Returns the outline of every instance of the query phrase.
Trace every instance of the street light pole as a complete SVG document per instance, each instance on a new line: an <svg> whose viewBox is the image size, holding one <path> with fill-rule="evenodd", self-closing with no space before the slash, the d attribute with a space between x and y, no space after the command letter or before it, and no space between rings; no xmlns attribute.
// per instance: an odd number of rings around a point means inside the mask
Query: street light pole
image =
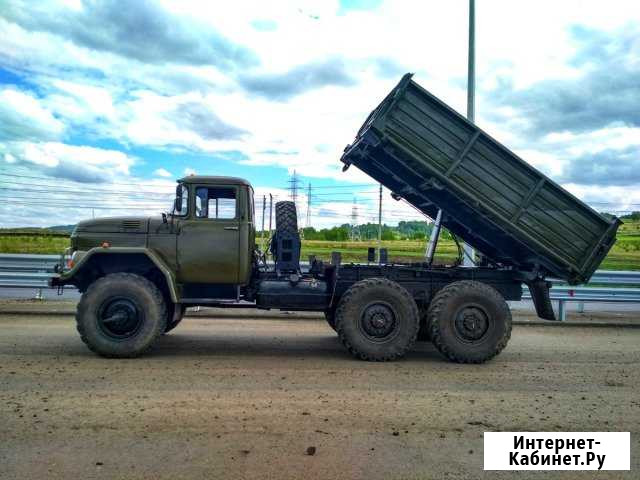
<svg viewBox="0 0 640 480"><path fill-rule="evenodd" d="M474 122L475 114L475 0L469 0L469 27L468 50L468 72L467 95L467 117L469 121Z"/></svg>
<svg viewBox="0 0 640 480"><path fill-rule="evenodd" d="M382 184L380 184L379 187L379 198L378 221L378 254L379 254L381 247L382 225L382 195L383 191ZM378 258L380 259L380 255Z"/></svg>
<svg viewBox="0 0 640 480"><path fill-rule="evenodd" d="M467 119L473 123L475 118L475 0L469 0L469 19L468 26L469 30L468 39L468 70L467 93ZM464 252L463 265L469 267L474 266L475 254L474 248L464 242L463 248Z"/></svg>

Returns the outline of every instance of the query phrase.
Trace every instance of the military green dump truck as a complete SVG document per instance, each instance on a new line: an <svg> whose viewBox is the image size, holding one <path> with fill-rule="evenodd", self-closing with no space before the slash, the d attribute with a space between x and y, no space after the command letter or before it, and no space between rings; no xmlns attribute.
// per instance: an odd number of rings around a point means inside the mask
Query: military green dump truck
<svg viewBox="0 0 640 480"><path fill-rule="evenodd" d="M244 307L322 312L348 351L361 360L386 361L403 357L417 339L430 340L445 357L454 362L481 363L499 354L511 336L511 316L506 300L521 300L523 283L529 287L539 317L555 320L549 297L549 275L575 284L587 281L614 243L619 220L602 217L429 93L406 76L371 114L341 159L346 168L353 164L390 189L394 198L402 198L432 218L439 217L443 226L482 253L482 261L473 267L432 265L431 257L420 263L400 264L387 261L383 253L363 264L343 264L336 253L329 264L311 257L308 268L300 269L300 242L294 203L278 202L275 210L276 230L269 242L273 263L255 245L254 191L247 181L237 178L192 175L178 180L172 211L153 218L107 218L78 223L51 286L75 285L82 294L76 314L79 335L91 350L106 357L133 357L144 353L160 336L178 326L188 306Z"/></svg>

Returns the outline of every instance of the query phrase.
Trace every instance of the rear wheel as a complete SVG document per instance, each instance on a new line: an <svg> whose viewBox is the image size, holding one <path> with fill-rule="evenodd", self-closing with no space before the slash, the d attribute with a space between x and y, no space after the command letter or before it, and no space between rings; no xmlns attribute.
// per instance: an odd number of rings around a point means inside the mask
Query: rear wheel
<svg viewBox="0 0 640 480"><path fill-rule="evenodd" d="M165 301L159 289L150 281L138 275L126 273L116 273L100 278L90 285L79 302L76 315L77 329L84 343L94 352L107 357L135 357L146 351L165 330L167 323L167 313Z"/></svg>
<svg viewBox="0 0 640 480"><path fill-rule="evenodd" d="M369 278L356 283L341 297L335 316L335 321L339 337L347 349L357 358L373 361L387 361L401 358L414 345L419 325L418 309L415 302L407 290L398 284L385 278Z"/></svg>
<svg viewBox="0 0 640 480"><path fill-rule="evenodd" d="M510 339L512 323L509 307L500 293L489 285L475 281L459 281L446 286L437 293L429 307L428 318L431 339L438 350L451 361L462 363L482 363L494 357L504 349Z"/></svg>

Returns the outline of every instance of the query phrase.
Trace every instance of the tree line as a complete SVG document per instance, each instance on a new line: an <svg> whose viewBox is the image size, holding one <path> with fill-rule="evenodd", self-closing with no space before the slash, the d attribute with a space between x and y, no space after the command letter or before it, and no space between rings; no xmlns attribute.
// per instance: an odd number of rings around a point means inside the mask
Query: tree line
<svg viewBox="0 0 640 480"><path fill-rule="evenodd" d="M300 230L305 240L345 241L355 238L364 241L376 240L378 237L378 232L379 228L377 223L367 223L354 226L346 224L329 228L316 229L315 227L307 227ZM400 221L397 226L382 225L381 239L386 241L395 240L425 240L431 233L433 225L424 221ZM441 232L441 238L452 239L449 233L444 228Z"/></svg>

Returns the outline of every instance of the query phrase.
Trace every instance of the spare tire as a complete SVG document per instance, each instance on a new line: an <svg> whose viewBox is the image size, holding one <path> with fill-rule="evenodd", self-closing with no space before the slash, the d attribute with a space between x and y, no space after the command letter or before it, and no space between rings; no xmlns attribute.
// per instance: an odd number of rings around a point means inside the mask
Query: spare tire
<svg viewBox="0 0 640 480"><path fill-rule="evenodd" d="M292 235L297 235L298 231L296 207L294 201L281 201L276 203L275 208L275 224L277 233L284 233Z"/></svg>

